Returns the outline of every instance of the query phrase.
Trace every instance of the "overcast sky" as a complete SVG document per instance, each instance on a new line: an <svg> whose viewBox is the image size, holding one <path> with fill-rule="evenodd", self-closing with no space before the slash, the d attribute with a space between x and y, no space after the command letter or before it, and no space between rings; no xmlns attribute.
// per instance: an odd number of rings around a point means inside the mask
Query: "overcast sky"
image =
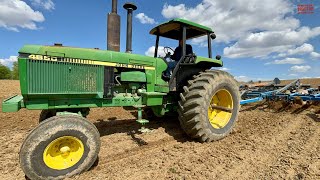
<svg viewBox="0 0 320 180"><path fill-rule="evenodd" d="M320 0L314 0L177 0L166 0L147 1L129 0L139 7L134 13L133 30L133 53L151 55L154 51L155 37L149 34L150 29L158 24L173 18L183 18L211 27L218 37L213 42L213 55L220 54L224 62L224 69L231 73L240 81L272 79L276 77L283 79L291 79L307 77L320 77ZM56 42L69 46L106 49L106 15L111 9L111 0L93 0L89 1L81 0L74 1L56 0L28 0L24 1L16 0L0 0L0 63L11 66L16 59L17 53L24 44L30 44L51 45ZM121 17L121 51L125 51L126 12L121 6L127 1L119 0L118 5L118 12ZM204 37L187 42L193 45L195 53L202 56L208 56ZM297 14L297 8L298 4L314 4L314 14ZM178 43L172 40L160 39L160 45L175 47ZM160 47L160 55L162 50Z"/></svg>

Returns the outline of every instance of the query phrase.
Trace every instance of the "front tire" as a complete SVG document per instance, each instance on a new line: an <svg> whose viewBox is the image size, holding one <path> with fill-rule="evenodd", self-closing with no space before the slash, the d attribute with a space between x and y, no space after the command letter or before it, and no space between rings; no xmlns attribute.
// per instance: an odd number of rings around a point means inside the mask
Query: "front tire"
<svg viewBox="0 0 320 180"><path fill-rule="evenodd" d="M144 114L143 115L145 119L150 120L156 120L154 119L160 118L156 116L152 109L153 108L147 107L145 108L144 109Z"/></svg>
<svg viewBox="0 0 320 180"><path fill-rule="evenodd" d="M83 117L75 115L66 115L62 116L54 116L41 123L28 135L20 149L20 165L26 176L32 179L63 179L83 172L89 169L94 163L97 158L100 148L100 136L97 128Z"/></svg>
<svg viewBox="0 0 320 180"><path fill-rule="evenodd" d="M210 142L215 140L219 140L227 136L231 131L234 126L238 116L240 105L240 96L237 83L231 75L225 72L216 70L216 71L209 70L200 74L190 81L189 80L189 85L184 87L184 92L179 94L181 98L178 109L180 123L183 130L192 138L197 139L201 142Z"/></svg>
<svg viewBox="0 0 320 180"><path fill-rule="evenodd" d="M39 117L39 123L41 123L43 121L56 115L56 110L42 110Z"/></svg>

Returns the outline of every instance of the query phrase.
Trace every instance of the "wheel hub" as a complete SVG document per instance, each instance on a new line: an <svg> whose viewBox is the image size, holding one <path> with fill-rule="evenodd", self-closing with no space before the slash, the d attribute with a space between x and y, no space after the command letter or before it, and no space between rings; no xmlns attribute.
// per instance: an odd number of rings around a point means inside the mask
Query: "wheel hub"
<svg viewBox="0 0 320 180"><path fill-rule="evenodd" d="M208 109L208 119L212 127L216 129L220 129L225 127L231 119L233 106L233 100L231 95L229 91L225 89L221 89L214 94L211 99L210 102Z"/></svg>
<svg viewBox="0 0 320 180"><path fill-rule="evenodd" d="M60 149L60 153L61 151L62 155L66 156L69 155L70 151L70 147L66 145L64 147L63 145Z"/></svg>
<svg viewBox="0 0 320 180"><path fill-rule="evenodd" d="M79 162L82 157L84 153L84 148L83 144L78 138L71 136L64 136L59 138L58 138L51 142L45 149L43 155L43 159L45 164L52 169L61 170L69 168L73 166L78 162Z"/></svg>

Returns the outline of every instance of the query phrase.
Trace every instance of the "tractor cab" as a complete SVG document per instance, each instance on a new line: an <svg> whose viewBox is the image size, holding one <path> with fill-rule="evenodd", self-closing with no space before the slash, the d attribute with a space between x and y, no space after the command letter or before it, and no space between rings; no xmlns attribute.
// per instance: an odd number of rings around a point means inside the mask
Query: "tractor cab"
<svg viewBox="0 0 320 180"><path fill-rule="evenodd" d="M222 65L221 56L217 55L216 59L212 59L211 40L217 38L211 28L183 19L174 19L167 22L161 24L157 26L150 31L150 34L156 35L156 40L154 58L158 57L158 53L160 37L163 37L175 40L180 41L182 40L181 59L175 59L176 65L172 71L171 77L168 79L162 78L165 80L169 81L169 86L171 91L175 91L182 88L180 87L185 84L184 80L188 78L189 76L197 74L205 69L209 69L212 67L221 67ZM194 53L188 53L188 46L185 41L203 36L207 36L208 50L208 57L202 57L198 56ZM163 59L167 64L166 58L171 56L170 50L175 51L169 47L163 47L166 55Z"/></svg>

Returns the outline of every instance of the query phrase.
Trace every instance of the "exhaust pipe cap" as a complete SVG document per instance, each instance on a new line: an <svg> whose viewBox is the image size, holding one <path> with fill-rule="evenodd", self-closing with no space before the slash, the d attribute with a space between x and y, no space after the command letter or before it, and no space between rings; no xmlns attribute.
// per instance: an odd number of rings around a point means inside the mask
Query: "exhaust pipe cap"
<svg viewBox="0 0 320 180"><path fill-rule="evenodd" d="M134 3L128 2L129 3L125 3L123 6L124 9L129 10L129 9L136 10L137 8L137 7Z"/></svg>

